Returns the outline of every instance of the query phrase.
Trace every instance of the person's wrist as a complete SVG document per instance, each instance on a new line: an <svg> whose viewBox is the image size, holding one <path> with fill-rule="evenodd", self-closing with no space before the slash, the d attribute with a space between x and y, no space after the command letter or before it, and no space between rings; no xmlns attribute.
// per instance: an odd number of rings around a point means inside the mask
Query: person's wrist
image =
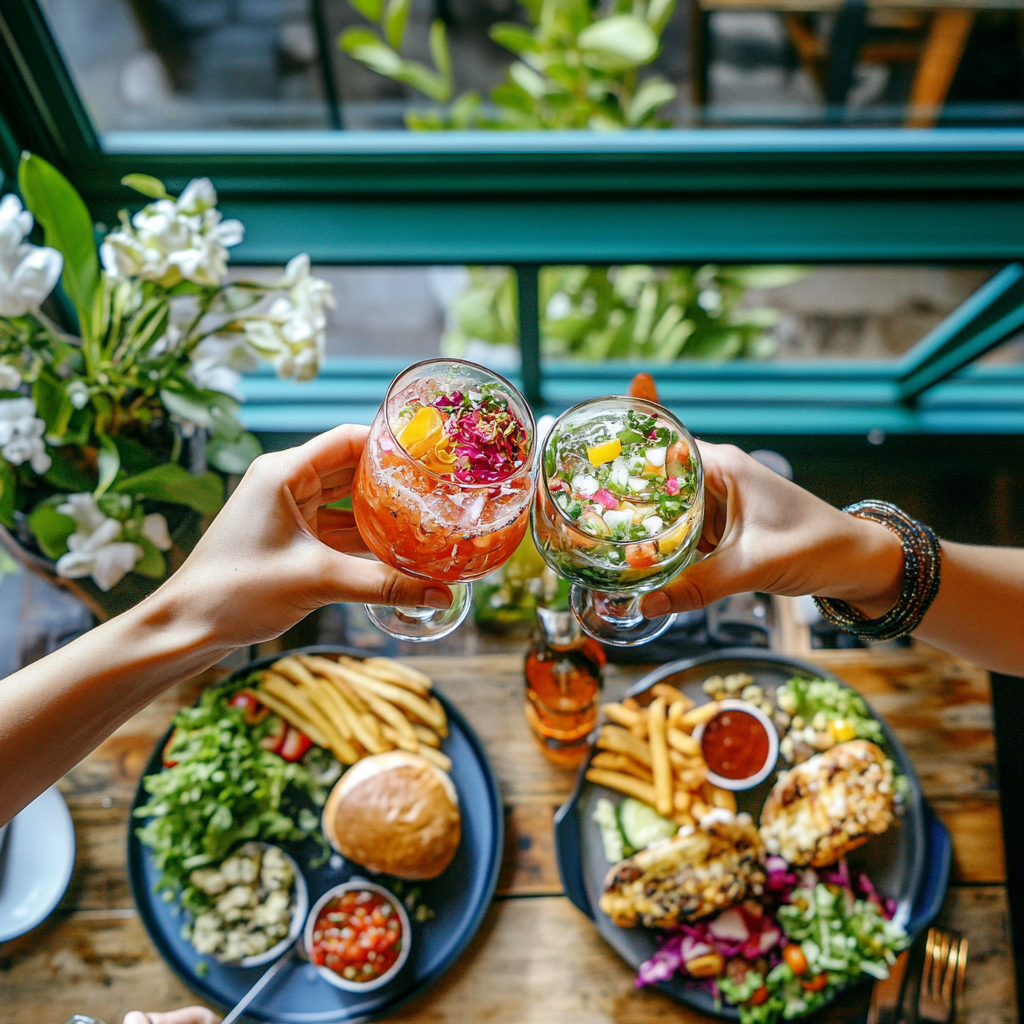
<svg viewBox="0 0 1024 1024"><path fill-rule="evenodd" d="M844 539L839 555L832 564L830 574L835 578L831 584L819 589L815 596L844 600L867 619L879 618L892 609L899 598L903 579L904 553L898 536L881 524L844 513L843 535Z"/></svg>

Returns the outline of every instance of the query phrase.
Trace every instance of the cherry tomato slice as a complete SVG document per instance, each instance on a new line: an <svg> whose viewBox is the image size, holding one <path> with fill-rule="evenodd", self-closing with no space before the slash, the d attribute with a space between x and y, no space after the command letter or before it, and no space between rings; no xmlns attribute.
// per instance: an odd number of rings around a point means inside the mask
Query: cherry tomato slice
<svg viewBox="0 0 1024 1024"><path fill-rule="evenodd" d="M178 761L172 758L169 753L179 733L179 729L175 726L163 749L162 756L162 763L164 767L169 768L177 766Z"/></svg>
<svg viewBox="0 0 1024 1024"><path fill-rule="evenodd" d="M816 992L825 988L828 983L828 979L826 973L821 973L801 982L802 988L807 991L812 992Z"/></svg>
<svg viewBox="0 0 1024 1024"><path fill-rule="evenodd" d="M269 731L259 741L259 745L264 749L273 753L279 753L285 741L288 729L287 725L281 717L274 715L270 722Z"/></svg>
<svg viewBox="0 0 1024 1024"><path fill-rule="evenodd" d="M766 984L763 984L760 988L756 990L747 1002L747 1005L752 1006L762 1005L768 998L769 994L769 990Z"/></svg>
<svg viewBox="0 0 1024 1024"><path fill-rule="evenodd" d="M289 726L278 754L286 761L293 762L300 760L313 744L310 738L296 728Z"/></svg>
<svg viewBox="0 0 1024 1024"><path fill-rule="evenodd" d="M790 943L783 951L783 959L788 964L795 975L801 975L806 972L808 965L806 957L801 948L798 944Z"/></svg>
<svg viewBox="0 0 1024 1024"><path fill-rule="evenodd" d="M630 567L636 569L651 567L659 563L659 550L657 544L653 542L644 542L642 543L628 545L625 550L625 560Z"/></svg>

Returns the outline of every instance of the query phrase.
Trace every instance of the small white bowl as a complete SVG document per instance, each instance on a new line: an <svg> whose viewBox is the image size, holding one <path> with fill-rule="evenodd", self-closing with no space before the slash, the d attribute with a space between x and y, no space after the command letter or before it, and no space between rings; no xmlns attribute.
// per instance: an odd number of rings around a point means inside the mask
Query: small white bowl
<svg viewBox="0 0 1024 1024"><path fill-rule="evenodd" d="M306 956L322 978L336 987L349 992L368 992L379 988L393 980L405 965L410 951L412 934L410 921L404 905L397 897L384 887L361 879L353 879L331 888L317 900L307 918L303 939ZM366 982L359 982L346 979L329 968L313 963L312 939L317 919L324 905L339 894L354 890L370 890L385 897L397 913L402 927L402 946L397 959L390 969L378 977Z"/></svg>
<svg viewBox="0 0 1024 1024"><path fill-rule="evenodd" d="M287 936L261 954L248 956L236 961L217 960L226 966L235 966L245 968L257 967L270 963L282 955L290 946L294 945L301 933L307 916L309 901L309 896L307 884L295 860L282 848L281 852L292 869L294 877L292 898L293 902L290 926ZM275 844L258 842L254 844L265 849Z"/></svg>
<svg viewBox="0 0 1024 1024"><path fill-rule="evenodd" d="M706 776L708 782L722 789L737 791L750 789L762 782L776 767L779 754L779 739L777 729L772 721L764 711L749 702L734 698L720 700L720 713L731 710L744 712L752 716L764 727L768 740L768 752L764 766L756 774L744 779L732 779L721 776L709 769ZM701 743L706 723L701 723L694 729L693 739Z"/></svg>

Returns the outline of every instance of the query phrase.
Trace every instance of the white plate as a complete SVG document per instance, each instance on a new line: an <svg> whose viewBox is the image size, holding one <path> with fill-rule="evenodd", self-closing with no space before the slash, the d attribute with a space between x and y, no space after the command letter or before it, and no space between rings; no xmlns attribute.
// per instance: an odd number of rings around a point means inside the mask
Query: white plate
<svg viewBox="0 0 1024 1024"><path fill-rule="evenodd" d="M0 853L0 943L24 934L43 922L58 904L70 881L75 863L75 836L72 820L66 804L55 786L46 791L15 817L8 827L3 849Z"/></svg>

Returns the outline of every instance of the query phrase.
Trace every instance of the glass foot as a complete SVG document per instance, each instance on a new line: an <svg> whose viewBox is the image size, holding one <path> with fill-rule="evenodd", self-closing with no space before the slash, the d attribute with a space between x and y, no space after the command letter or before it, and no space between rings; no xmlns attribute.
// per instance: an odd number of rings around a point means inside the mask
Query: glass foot
<svg viewBox="0 0 1024 1024"><path fill-rule="evenodd" d="M645 618L640 610L640 595L594 592L574 584L570 598L571 608L582 629L589 635L603 643L615 646L634 646L648 642L663 634L672 624L676 616L671 614L655 618Z"/></svg>
<svg viewBox="0 0 1024 1024"><path fill-rule="evenodd" d="M368 604L364 606L368 616L377 628L396 639L412 642L426 642L437 640L450 634L465 620L472 606L472 584L448 584L452 595L452 605L446 611L420 607L404 607Z"/></svg>

